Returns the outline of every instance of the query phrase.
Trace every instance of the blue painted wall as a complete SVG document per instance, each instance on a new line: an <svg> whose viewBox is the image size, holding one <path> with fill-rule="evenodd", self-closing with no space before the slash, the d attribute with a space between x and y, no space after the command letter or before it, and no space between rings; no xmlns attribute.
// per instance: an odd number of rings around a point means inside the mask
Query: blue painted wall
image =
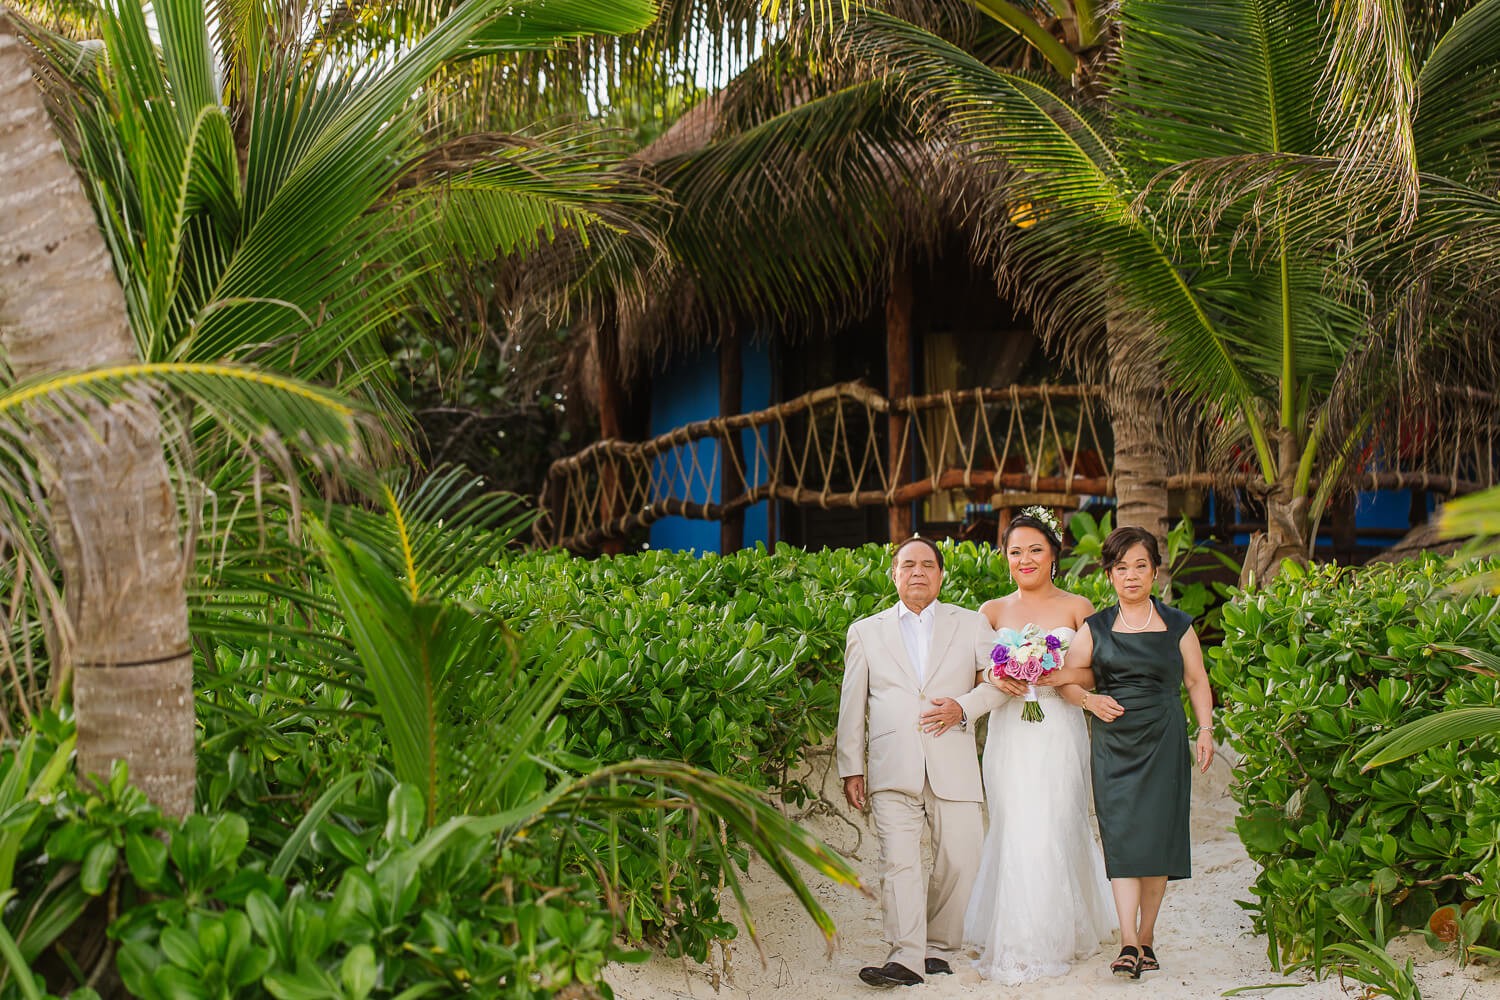
<svg viewBox="0 0 1500 1000"><path fill-rule="evenodd" d="M718 360L715 350L709 350L676 358L668 369L653 378L651 390L650 436L655 437L685 424L717 416L719 391ZM719 552L720 522L668 516L650 525L649 545L654 548ZM742 349L742 404L745 412L764 408L770 404L772 368L769 346L747 338ZM745 512L744 543L749 548L770 538L771 504L762 501ZM705 440L694 443L697 461L703 470L716 469L711 485L715 500L719 500L722 481L717 471L718 442ZM687 485L678 475L676 458L658 458L654 475L681 497ZM753 432L742 432L742 446L745 454L747 478L754 476L755 449Z"/></svg>

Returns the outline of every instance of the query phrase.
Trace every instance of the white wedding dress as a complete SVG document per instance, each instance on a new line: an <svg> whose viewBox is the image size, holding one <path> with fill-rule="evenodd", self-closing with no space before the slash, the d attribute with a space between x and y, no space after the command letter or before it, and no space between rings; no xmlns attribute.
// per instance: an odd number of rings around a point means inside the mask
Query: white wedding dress
<svg viewBox="0 0 1500 1000"><path fill-rule="evenodd" d="M1022 700L1011 699L990 714L982 767L989 818L980 867L966 913L964 939L980 955L973 964L984 978L1009 985L1065 974L1073 962L1091 956L1115 935L1115 916L1091 812L1089 742L1083 711L1060 698L1054 688L1035 688L1046 718L1037 723L1021 719ZM1058 628L1051 631L1066 643L1072 639L1073 629Z"/></svg>

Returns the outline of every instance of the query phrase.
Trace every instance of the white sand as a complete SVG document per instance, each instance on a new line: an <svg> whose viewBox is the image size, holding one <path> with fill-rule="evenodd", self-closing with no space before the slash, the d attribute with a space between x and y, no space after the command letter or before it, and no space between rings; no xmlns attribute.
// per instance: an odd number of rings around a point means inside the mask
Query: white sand
<svg viewBox="0 0 1500 1000"><path fill-rule="evenodd" d="M758 862L743 881L767 958L762 964L755 945L743 934L709 965L657 956L643 965L613 965L606 976L620 1000L825 1000L879 996L1021 998L1028 1000L1089 1000L1095 998L1186 1000L1220 996L1226 990L1273 983L1301 984L1238 995L1293 1000L1337 1000L1365 996L1361 985L1332 978L1316 983L1307 972L1284 977L1270 968L1265 938L1250 934L1250 917L1235 901L1250 898L1248 887L1257 870L1233 832L1234 804L1226 791L1231 769L1218 760L1207 775L1194 778L1194 878L1170 885L1157 931L1157 953L1164 970L1145 974L1138 983L1111 977L1106 966L1116 949L1077 964L1067 976L1011 988L983 981L971 968L956 968L955 975L933 977L916 989L876 990L856 979L860 966L884 963L879 903L813 875L810 885L838 926L840 941L831 959L817 929L786 887ZM1424 1000L1500 1000L1500 970L1472 965L1466 969L1430 950L1418 936L1394 943L1393 953L1417 962L1417 976ZM819 805L803 820L813 832L851 858L866 885L878 892L877 847L874 832L862 818ZM821 781L824 798L843 807L836 777L830 773L827 750L813 754L813 776ZM725 913L734 911L734 899L726 892Z"/></svg>

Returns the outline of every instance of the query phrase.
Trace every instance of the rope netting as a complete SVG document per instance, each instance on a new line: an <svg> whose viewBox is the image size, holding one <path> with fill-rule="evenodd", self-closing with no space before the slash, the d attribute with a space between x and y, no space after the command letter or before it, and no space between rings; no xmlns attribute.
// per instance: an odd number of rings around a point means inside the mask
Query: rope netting
<svg viewBox="0 0 1500 1000"><path fill-rule="evenodd" d="M1114 496L1113 450L1100 385L1017 386L950 391L890 401L861 383L840 383L755 412L694 422L645 442L602 441L552 465L539 504L536 543L586 552L669 515L716 521L765 499L824 509L898 505L933 497L992 503L996 508L1034 502L1057 507L1079 506L1089 496ZM1392 444L1367 449L1351 485L1361 489L1429 489L1455 496L1495 485L1500 444L1500 403L1495 394L1468 389L1449 392L1441 407L1454 409L1405 426ZM1167 487L1177 489L1246 485L1252 477L1178 468L1167 476Z"/></svg>
<svg viewBox="0 0 1500 1000"><path fill-rule="evenodd" d="M892 505L960 489L988 501L993 493L1042 495L1054 505L1068 505L1069 498L1113 494L1108 444L1097 415L1104 394L1100 386L1013 386L1002 389L974 389L889 400L860 383L843 383L814 391L762 411L690 423L646 442L603 441L552 465L542 497L537 542L583 550L669 515L715 520L767 498L823 508ZM743 484L725 497L722 483ZM895 427L896 447L889 445Z"/></svg>

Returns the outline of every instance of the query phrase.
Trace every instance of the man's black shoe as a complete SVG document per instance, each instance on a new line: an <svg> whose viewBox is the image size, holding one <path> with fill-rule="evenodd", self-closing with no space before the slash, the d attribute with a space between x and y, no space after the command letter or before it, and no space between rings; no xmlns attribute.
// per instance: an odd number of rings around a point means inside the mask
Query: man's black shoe
<svg viewBox="0 0 1500 1000"><path fill-rule="evenodd" d="M859 973L859 979L869 985L884 988L899 986L913 986L923 984L923 978L899 963L889 962L881 967L863 967Z"/></svg>
<svg viewBox="0 0 1500 1000"><path fill-rule="evenodd" d="M952 969L949 963L945 960L933 957L929 957L925 959L925 973L930 976L933 975L947 975L952 974Z"/></svg>

